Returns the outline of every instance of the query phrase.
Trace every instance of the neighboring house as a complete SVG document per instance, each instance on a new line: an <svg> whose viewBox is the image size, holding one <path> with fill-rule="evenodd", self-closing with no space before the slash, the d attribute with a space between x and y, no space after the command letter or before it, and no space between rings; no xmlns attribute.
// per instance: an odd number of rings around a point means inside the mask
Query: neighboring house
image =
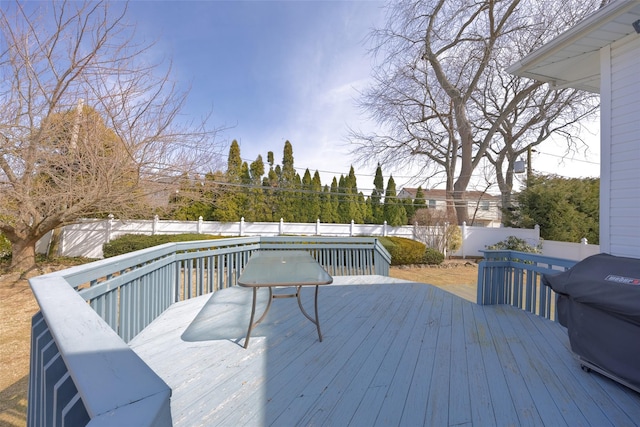
<svg viewBox="0 0 640 427"><path fill-rule="evenodd" d="M467 203L469 221L468 219L467 225L487 227L500 227L502 218L500 202L500 197L477 191L469 191L465 193L464 201ZM428 208L446 211L447 202L446 191L439 189L434 189L430 190L423 190L424 199ZM398 199L416 198L417 188L403 188L397 195Z"/></svg>
<svg viewBox="0 0 640 427"><path fill-rule="evenodd" d="M511 66L507 71L513 74L547 82L559 89L569 87L600 93L601 156L600 205L600 251L615 255L640 258L640 184L640 87L640 1L618 0L606 5L567 31Z"/></svg>

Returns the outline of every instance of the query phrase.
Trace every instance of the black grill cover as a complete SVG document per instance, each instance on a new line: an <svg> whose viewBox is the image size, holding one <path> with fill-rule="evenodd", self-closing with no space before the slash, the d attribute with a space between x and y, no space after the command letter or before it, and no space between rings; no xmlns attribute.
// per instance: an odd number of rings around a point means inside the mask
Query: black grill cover
<svg viewBox="0 0 640 427"><path fill-rule="evenodd" d="M596 366L610 374L612 378L626 382L636 390L640 389L640 259L618 257L606 254L598 254L585 259L563 273L543 276L543 283L553 289L558 295L558 319L563 326L567 327L572 350L583 360Z"/></svg>

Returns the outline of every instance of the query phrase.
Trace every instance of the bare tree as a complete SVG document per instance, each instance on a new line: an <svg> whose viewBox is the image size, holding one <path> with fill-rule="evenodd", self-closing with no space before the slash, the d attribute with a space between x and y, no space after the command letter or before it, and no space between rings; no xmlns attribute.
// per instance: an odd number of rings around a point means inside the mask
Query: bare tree
<svg viewBox="0 0 640 427"><path fill-rule="evenodd" d="M120 3L111 8L107 2L66 2L51 1L48 5L23 3L5 4L0 11L0 80L0 229L12 245L12 269L24 272L35 264L35 243L49 231L82 218L111 213L125 217L139 216L154 192L164 192L182 176L195 174L209 168L216 155L215 129L208 127L206 119L189 121L180 115L186 96L170 78L170 66L149 63L151 45L136 43L134 29L126 23L126 4Z"/></svg>
<svg viewBox="0 0 640 427"><path fill-rule="evenodd" d="M447 247L446 242L447 232L450 222L447 216L446 212L439 210L426 208L422 208L417 210L412 219L414 226L414 237L426 245L427 247L436 249L447 256Z"/></svg>
<svg viewBox="0 0 640 427"><path fill-rule="evenodd" d="M530 50L579 20L597 7L598 1L510 0L462 0L454 2L443 0L404 0L390 4L386 27L373 31L373 54L381 60L374 70L372 86L361 94L360 107L384 129L379 133L352 132L352 141L358 147L353 151L359 161L373 160L388 164L401 164L419 166L419 174L430 180L443 174L448 200L453 200L458 223L466 221L469 212L463 198L474 172L486 157L490 157L500 169L504 167L498 162L502 157L513 158L530 144L538 144L569 121L573 122L593 111L593 103L572 117L566 107L581 101L575 92L563 92L563 96L554 95L539 82L507 76L503 69ZM536 132L545 138L527 139ZM519 129L510 133L517 120Z"/></svg>
<svg viewBox="0 0 640 427"><path fill-rule="evenodd" d="M520 57L517 49L501 49L490 62L478 91L472 95L473 108L475 112L473 123L479 134L493 135L484 157L493 165L493 174L502 196L502 206L507 209L511 204L511 196L513 191L515 163L534 148L553 136L564 140L567 154L588 146L580 137L583 119L589 119L597 112L599 97L595 94L568 88L560 89L547 85L540 85L527 79L519 78L503 72L503 65L515 63ZM510 47L523 45L523 37L517 33L508 38ZM535 40L527 40L525 44L534 47L541 38L536 36ZM549 28L551 24L537 24L543 28ZM537 32L531 31L530 36Z"/></svg>

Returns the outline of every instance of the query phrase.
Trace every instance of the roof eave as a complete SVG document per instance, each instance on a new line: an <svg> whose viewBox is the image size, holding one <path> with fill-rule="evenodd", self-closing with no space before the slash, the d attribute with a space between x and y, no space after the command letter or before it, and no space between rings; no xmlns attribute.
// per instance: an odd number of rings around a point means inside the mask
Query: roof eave
<svg viewBox="0 0 640 427"><path fill-rule="evenodd" d="M551 81L547 76L536 76L527 71L544 59L566 48L595 30L605 23L637 7L638 1L627 1L619 0L610 3L595 12L568 30L507 68L506 72L519 76L532 78L543 81ZM592 52L596 54L597 50Z"/></svg>

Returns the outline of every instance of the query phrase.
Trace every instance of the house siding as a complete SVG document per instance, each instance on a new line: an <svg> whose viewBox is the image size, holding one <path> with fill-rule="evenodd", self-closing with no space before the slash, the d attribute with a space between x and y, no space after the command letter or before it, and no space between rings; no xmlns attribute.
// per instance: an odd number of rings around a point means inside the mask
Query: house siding
<svg viewBox="0 0 640 427"><path fill-rule="evenodd" d="M467 224L470 225L486 227L502 227L502 213L500 204L501 200L499 196L492 195L481 192L476 192L472 191L466 193L465 201L467 206L468 218ZM423 190L424 197L427 207L441 211L446 211L447 208L446 195L445 191L441 189ZM414 199L416 196L417 188L402 188L397 197L401 199L408 198Z"/></svg>
<svg viewBox="0 0 640 427"><path fill-rule="evenodd" d="M606 97L603 89L602 110L602 126L607 128L610 140L610 168L603 170L603 179L607 184L607 190L602 192L601 196L606 199L601 204L601 209L609 209L609 223L604 231L608 234L608 251L605 246L602 251L607 251L615 255L640 258L640 190L637 185L640 180L640 121L637 116L640 108L640 40L635 33L611 45L609 49L609 61L603 61L602 86L609 85L611 89L610 97ZM607 212L600 212L602 218ZM603 69L608 66L608 70Z"/></svg>

